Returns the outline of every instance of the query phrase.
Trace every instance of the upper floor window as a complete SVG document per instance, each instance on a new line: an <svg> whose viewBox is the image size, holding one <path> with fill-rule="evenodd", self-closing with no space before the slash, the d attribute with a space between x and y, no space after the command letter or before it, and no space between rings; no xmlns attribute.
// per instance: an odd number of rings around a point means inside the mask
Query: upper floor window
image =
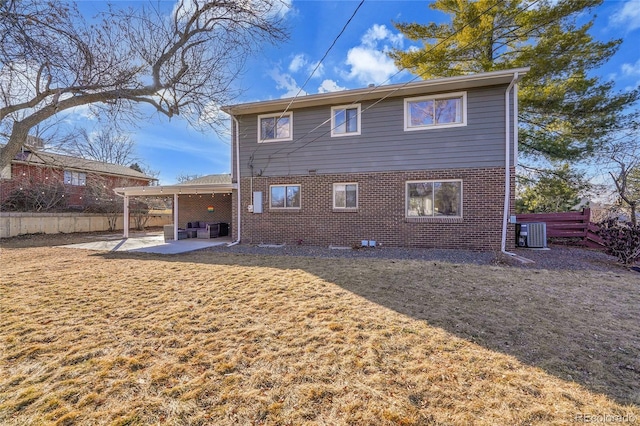
<svg viewBox="0 0 640 426"><path fill-rule="evenodd" d="M358 207L358 183L334 183L333 188L334 209L354 209Z"/></svg>
<svg viewBox="0 0 640 426"><path fill-rule="evenodd" d="M360 104L354 104L352 105L331 107L331 136L360 135Z"/></svg>
<svg viewBox="0 0 640 426"><path fill-rule="evenodd" d="M258 125L259 129L258 138L258 142L285 141L292 140L293 128L293 122L292 113L290 112L284 114L280 113L274 114L262 115L258 116Z"/></svg>
<svg viewBox="0 0 640 426"><path fill-rule="evenodd" d="M275 209L300 209L300 185L272 185L270 188L270 208Z"/></svg>
<svg viewBox="0 0 640 426"><path fill-rule="evenodd" d="M462 126L466 125L466 92L455 93L440 95L427 96L405 99L405 130L418 130L434 128L451 127Z"/></svg>
<svg viewBox="0 0 640 426"><path fill-rule="evenodd" d="M448 180L444 181L412 181L406 183L406 217L462 217L462 181L458 180L450 181Z"/></svg>
<svg viewBox="0 0 640 426"><path fill-rule="evenodd" d="M80 172L64 170L64 183L69 185L80 186L86 186L86 173Z"/></svg>

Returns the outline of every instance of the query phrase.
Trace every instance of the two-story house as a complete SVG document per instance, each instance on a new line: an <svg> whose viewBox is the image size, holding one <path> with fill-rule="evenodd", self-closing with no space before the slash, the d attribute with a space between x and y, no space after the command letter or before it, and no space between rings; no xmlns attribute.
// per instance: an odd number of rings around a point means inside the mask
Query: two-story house
<svg viewBox="0 0 640 426"><path fill-rule="evenodd" d="M496 250L513 247L511 216L514 212L514 176L517 159L517 81L529 70L525 68L439 79L234 105L222 108L232 117L232 143L234 195L233 213L238 219L232 229L234 239L247 243L274 243L351 246L364 240L387 246L454 248Z"/></svg>

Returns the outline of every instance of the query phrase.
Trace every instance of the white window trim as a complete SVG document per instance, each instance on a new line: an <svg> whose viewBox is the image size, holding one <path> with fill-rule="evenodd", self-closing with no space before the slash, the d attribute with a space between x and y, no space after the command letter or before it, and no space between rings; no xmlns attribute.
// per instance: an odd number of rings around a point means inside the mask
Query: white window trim
<svg viewBox="0 0 640 426"><path fill-rule="evenodd" d="M269 210L300 210L302 206L302 191L301 189L302 185L297 183L290 184L277 184L269 186ZM273 187L285 187L285 205L286 203L286 187L292 187L296 185L299 189L300 198L300 202L298 207L273 207L272 202L272 191L271 193Z"/></svg>
<svg viewBox="0 0 640 426"><path fill-rule="evenodd" d="M336 137L355 136L361 134L361 104L352 104L348 105L333 106L331 109L331 137ZM339 133L335 132L336 127L335 118L335 111L340 110L346 110L349 109L357 109L357 132L351 132Z"/></svg>
<svg viewBox="0 0 640 426"><path fill-rule="evenodd" d="M293 140L293 112L288 112L284 113L278 113L266 114L258 115L257 120L257 143L267 143L276 142L289 141ZM274 118L272 117L280 118L289 117L289 136L285 138L261 139L261 120L264 118Z"/></svg>
<svg viewBox="0 0 640 426"><path fill-rule="evenodd" d="M332 194L333 200L333 209L338 210L353 210L358 208L359 206L359 186L357 182L336 182L338 183L333 183L333 190ZM344 207L336 206L335 202L336 200L335 196L336 192L336 186L338 185L355 185L356 187L356 206L354 207Z"/></svg>
<svg viewBox="0 0 640 426"><path fill-rule="evenodd" d="M75 186L86 186L87 182L87 174L86 172L82 172L70 170L63 170L63 176L64 182L62 182L66 185ZM71 175L71 180L67 180L65 175L68 173ZM74 174L78 175L77 176L77 183L74 183Z"/></svg>
<svg viewBox="0 0 640 426"><path fill-rule="evenodd" d="M405 218L415 220L441 220L445 221L449 219L463 219L464 192L464 185L462 179L429 179L427 180L413 180L405 182ZM459 215L453 216L408 216L409 204L409 193L408 186L412 183L446 183L449 182L460 182L460 208Z"/></svg>
<svg viewBox="0 0 640 426"><path fill-rule="evenodd" d="M449 128L467 126L467 92L455 92L445 94L424 96L404 99L404 131L418 131L425 130ZM409 103L427 100L433 100L453 98L459 98L462 97L462 121L459 123L435 124L431 125L415 126L410 126Z"/></svg>

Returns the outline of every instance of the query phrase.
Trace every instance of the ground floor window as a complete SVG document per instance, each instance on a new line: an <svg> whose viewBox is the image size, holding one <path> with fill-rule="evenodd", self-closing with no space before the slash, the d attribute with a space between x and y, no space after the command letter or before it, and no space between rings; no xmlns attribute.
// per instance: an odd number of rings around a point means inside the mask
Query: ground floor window
<svg viewBox="0 0 640 426"><path fill-rule="evenodd" d="M68 185L79 186L86 186L86 173L64 170L64 183Z"/></svg>
<svg viewBox="0 0 640 426"><path fill-rule="evenodd" d="M406 217L462 217L462 180L444 180L442 181L411 181L406 183Z"/></svg>
<svg viewBox="0 0 640 426"><path fill-rule="evenodd" d="M275 209L300 208L300 185L272 185L270 188L270 208Z"/></svg>
<svg viewBox="0 0 640 426"><path fill-rule="evenodd" d="M333 205L334 209L350 209L358 207L357 203L358 195L358 183L334 183L333 186Z"/></svg>

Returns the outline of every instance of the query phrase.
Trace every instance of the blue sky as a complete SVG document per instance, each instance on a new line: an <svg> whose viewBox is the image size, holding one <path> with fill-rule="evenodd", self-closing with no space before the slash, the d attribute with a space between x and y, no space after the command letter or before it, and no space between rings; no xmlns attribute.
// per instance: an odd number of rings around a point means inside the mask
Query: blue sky
<svg viewBox="0 0 640 426"><path fill-rule="evenodd" d="M392 22L446 22L447 16L429 9L427 1L366 0L329 54L303 89L303 93L313 94L331 91L365 87L369 84L389 84L409 81L414 77L406 72L400 73L384 52L393 47L407 49L413 44L393 28ZM237 103L295 96L358 5L359 1L284 0L289 8L285 17L291 39L276 46L266 46L248 61L246 71L234 84L244 90ZM160 183L164 185L176 183L177 175L201 175L230 172L230 141L228 136L219 137L214 131L205 134L198 132L178 117L170 120L164 117L157 117L133 130L131 135L136 144L136 155L151 169L159 172ZM597 19L591 33L594 38L602 40L622 38L623 42L619 52L598 71L604 79L614 79L619 90L628 90L640 84L640 0L607 0L597 11ZM98 10L105 3L85 0L81 5L81 10ZM130 2L118 1L117 6L124 5Z"/></svg>

